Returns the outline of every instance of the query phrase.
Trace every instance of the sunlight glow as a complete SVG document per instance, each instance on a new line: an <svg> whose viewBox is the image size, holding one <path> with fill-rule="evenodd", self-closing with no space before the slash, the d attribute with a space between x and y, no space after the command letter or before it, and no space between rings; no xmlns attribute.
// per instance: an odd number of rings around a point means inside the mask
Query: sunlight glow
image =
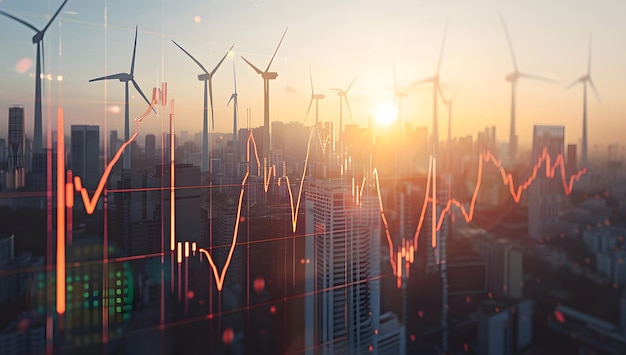
<svg viewBox="0 0 626 355"><path fill-rule="evenodd" d="M394 122L397 118L397 111L396 107L390 104L386 103L378 106L376 118L377 122L382 125L387 126Z"/></svg>

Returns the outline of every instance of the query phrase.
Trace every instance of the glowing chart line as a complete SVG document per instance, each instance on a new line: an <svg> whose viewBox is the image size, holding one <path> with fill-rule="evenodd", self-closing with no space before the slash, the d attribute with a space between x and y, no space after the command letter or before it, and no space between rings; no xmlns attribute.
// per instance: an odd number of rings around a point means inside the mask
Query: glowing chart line
<svg viewBox="0 0 626 355"><path fill-rule="evenodd" d="M297 224L298 216L301 200L302 191L307 169L311 143L313 136L313 128L310 133L305 159L303 171L299 189L298 196L295 209L294 208L293 195L291 187L288 176L283 177L286 181L290 199L291 216L292 228L293 233L295 233ZM278 186L280 186L281 177L277 182Z"/></svg>
<svg viewBox="0 0 626 355"><path fill-rule="evenodd" d="M64 113L63 108L58 108L57 113L57 153L57 216L56 275L56 310L59 315L64 314L66 309L66 260L65 253L66 249L65 242L66 235L65 230L65 205L66 203L64 194L65 190L65 165L64 126Z"/></svg>
<svg viewBox="0 0 626 355"><path fill-rule="evenodd" d="M559 153L553 161L545 146L532 169L531 175L522 183L516 186L512 174L507 172L499 159L489 151L480 154L478 164L477 180L468 208L455 198L449 199L437 218L436 213L436 206L438 202L436 196L436 175L434 171L436 164L432 156L429 163L425 196L416 230L413 239L405 245L400 246L397 253L394 247L385 213L381 195L378 172L375 168L372 173L374 177L378 196L381 217L385 230L386 236L390 251L390 262L395 276L400 278L402 273L399 266L403 258L410 264L414 261L414 253L418 248L418 239L422 228L428 202L433 206L431 211L433 215L431 219L437 223L431 223L431 247L436 248L436 234L442 227L445 217L451 212L452 206L457 207L468 224L473 220L476 202L482 182L484 163L490 162L500 171L503 185L509 186L509 192L515 203L519 203L522 193L528 189L537 178L539 169L545 165L546 169L546 178L555 179L557 170L560 174L564 193L567 197L572 193L574 183L578 181L589 169L583 168L566 178L565 165L563 155ZM429 198L431 179L433 184L432 197Z"/></svg>
<svg viewBox="0 0 626 355"><path fill-rule="evenodd" d="M211 255L207 250L203 248L199 248L199 251L205 255L209 263L215 278L215 283L218 291L222 290L225 277L229 266L231 262L234 251L237 241L238 232L240 221L241 211L245 186L250 172L246 172L241 184L241 190L240 192L235 224L232 241L231 244L226 261L222 270L219 272L215 263Z"/></svg>
<svg viewBox="0 0 626 355"><path fill-rule="evenodd" d="M101 177L97 187L92 197L90 199L87 189L82 186L82 182L80 176L74 176L74 186L76 191L80 192L84 207L88 214L93 214L96 206L111 172L113 167L121 156L125 148L132 143L139 133L139 124L151 111L157 103L156 88L153 91L153 99L146 112L135 120L135 131L129 139L121 145L114 156L106 167L104 172Z"/></svg>

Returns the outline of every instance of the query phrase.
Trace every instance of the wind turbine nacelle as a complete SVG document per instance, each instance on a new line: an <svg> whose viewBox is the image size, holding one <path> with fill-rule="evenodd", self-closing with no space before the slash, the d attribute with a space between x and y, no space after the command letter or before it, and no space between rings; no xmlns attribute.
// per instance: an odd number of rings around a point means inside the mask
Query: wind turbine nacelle
<svg viewBox="0 0 626 355"><path fill-rule="evenodd" d="M205 73L198 75L198 80L201 81L205 81L209 80L209 74Z"/></svg>
<svg viewBox="0 0 626 355"><path fill-rule="evenodd" d="M312 95L312 98L316 100L324 99L325 97L325 95L321 94L314 94L316 95Z"/></svg>
<svg viewBox="0 0 626 355"><path fill-rule="evenodd" d="M45 33L46 32L40 31L32 37L32 40L33 44L37 44L38 42L42 41Z"/></svg>
<svg viewBox="0 0 626 355"><path fill-rule="evenodd" d="M506 81L509 82L515 82L517 81L519 77L519 73L515 72L508 74L505 78Z"/></svg>
<svg viewBox="0 0 626 355"><path fill-rule="evenodd" d="M273 80L277 78L278 74L277 72L263 72L262 75L263 79L269 80Z"/></svg>

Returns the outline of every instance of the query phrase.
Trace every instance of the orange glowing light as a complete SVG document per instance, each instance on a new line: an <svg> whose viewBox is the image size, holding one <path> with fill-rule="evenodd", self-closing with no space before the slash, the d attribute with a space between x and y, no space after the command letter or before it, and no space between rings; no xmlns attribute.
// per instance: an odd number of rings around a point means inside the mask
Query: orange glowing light
<svg viewBox="0 0 626 355"><path fill-rule="evenodd" d="M385 103L378 106L376 117L378 123L384 126L388 126L392 124L397 118L398 112L395 106L389 103Z"/></svg>

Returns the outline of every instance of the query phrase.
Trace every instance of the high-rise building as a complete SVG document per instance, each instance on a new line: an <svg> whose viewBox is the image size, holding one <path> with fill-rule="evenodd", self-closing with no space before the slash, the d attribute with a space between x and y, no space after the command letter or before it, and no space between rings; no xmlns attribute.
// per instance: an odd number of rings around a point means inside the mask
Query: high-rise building
<svg viewBox="0 0 626 355"><path fill-rule="evenodd" d="M74 176L80 176L83 186L90 190L97 187L101 174L100 170L101 166L99 156L99 126L95 125L71 125L71 132L70 166Z"/></svg>
<svg viewBox="0 0 626 355"><path fill-rule="evenodd" d="M111 130L110 133L109 140L108 153L108 157L109 159L113 157L116 153L119 146L118 138L118 134L117 130Z"/></svg>
<svg viewBox="0 0 626 355"><path fill-rule="evenodd" d="M9 143L8 167L9 173L9 188L18 188L24 186L25 180L25 152L26 140L24 128L24 109L21 107L9 107L9 125L8 129L9 137L8 143Z"/></svg>
<svg viewBox="0 0 626 355"><path fill-rule="evenodd" d="M150 159L154 159L156 156L156 138L154 134L149 134L145 136L145 158Z"/></svg>
<svg viewBox="0 0 626 355"><path fill-rule="evenodd" d="M577 145L575 144L568 144L567 149L567 158L566 169L569 173L570 174L576 171L577 169Z"/></svg>
<svg viewBox="0 0 626 355"><path fill-rule="evenodd" d="M535 125L534 129L531 162L532 166L538 163L545 151L549 156L550 160L550 165L545 160L537 172L535 181L528 187L528 229L529 237L533 239L539 239L557 228L559 221L559 212L563 197L563 190L560 177L550 178L546 176L546 170L555 160L559 154L563 154L564 150L564 126Z"/></svg>
<svg viewBox="0 0 626 355"><path fill-rule="evenodd" d="M364 192L362 199L354 198L345 182L339 179L312 182L306 189L306 231L308 236L305 242L305 292L313 295L305 298L305 342L304 347L308 352L323 353L362 353L378 351L380 307L380 284L376 276L380 276L380 216L375 197ZM390 345L386 343L385 348L388 349ZM397 341L402 342L399 336Z"/></svg>

